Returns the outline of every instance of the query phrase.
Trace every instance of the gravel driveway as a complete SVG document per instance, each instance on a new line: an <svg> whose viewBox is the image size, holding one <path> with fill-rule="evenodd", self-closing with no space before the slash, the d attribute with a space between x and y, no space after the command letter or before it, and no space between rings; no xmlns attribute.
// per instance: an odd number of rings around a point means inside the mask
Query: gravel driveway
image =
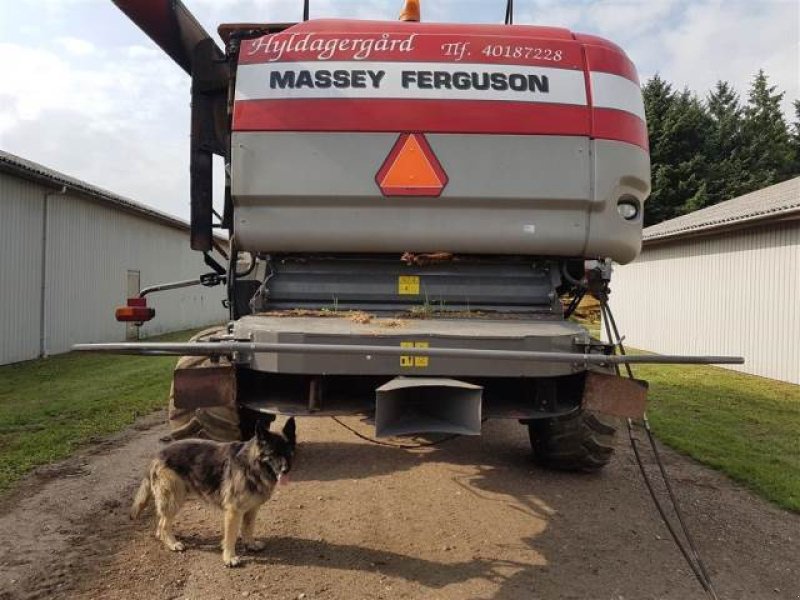
<svg viewBox="0 0 800 600"><path fill-rule="evenodd" d="M603 474L584 476L543 471L531 465L526 431L515 422L488 421L480 438L460 438L439 446L409 450L370 445L327 418L302 419L298 421L299 449L292 485L282 487L261 512L256 531L268 544L263 553L247 555L243 568L225 570L220 557L221 514L191 501L180 515L175 530L188 546L184 554L169 553L153 537L150 511L142 521L129 522L127 513L134 488L166 430L157 414L132 429L68 461L40 471L0 506L0 598L177 598L206 599L255 598L306 599L413 598L438 599L699 599L703 596L654 511L625 440L619 441L617 457ZM716 473L666 450L666 461L689 522L723 599L800 599L800 517L775 508ZM369 435L371 428L353 417L346 422Z"/></svg>

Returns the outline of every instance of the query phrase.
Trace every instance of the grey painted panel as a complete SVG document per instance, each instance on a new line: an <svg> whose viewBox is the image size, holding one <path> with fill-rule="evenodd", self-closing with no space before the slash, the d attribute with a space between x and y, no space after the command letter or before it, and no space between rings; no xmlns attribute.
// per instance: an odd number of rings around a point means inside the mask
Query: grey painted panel
<svg viewBox="0 0 800 600"><path fill-rule="evenodd" d="M404 342L428 342L432 348L473 348L565 352L575 351L575 339L585 339L585 330L575 323L551 320L428 319L422 320L403 320L400 327L383 327L380 319L367 323L357 323L347 318L281 317L249 316L238 320L233 327L237 338L251 338L257 342L272 341L294 343L400 345ZM575 372L572 364L542 363L527 361L497 361L478 359L431 358L425 366L404 366L397 356L373 355L368 356L331 354L292 354L256 353L248 367L257 370L275 372L316 374L347 374L451 376L560 376Z"/></svg>
<svg viewBox="0 0 800 600"><path fill-rule="evenodd" d="M583 246L586 228L586 211L578 207L563 207L557 210L530 210L520 206L518 201L478 201L442 206L447 199L412 198L408 199L381 199L362 202L350 201L345 207L336 199L319 199L313 202L277 198L271 206L239 205L235 217L235 233L242 249L289 252L427 252L444 251L468 253L572 255L579 253Z"/></svg>
<svg viewBox="0 0 800 600"><path fill-rule="evenodd" d="M42 239L44 193L47 188L0 173L0 364L10 363L35 357L39 355L40 335Z"/></svg>
<svg viewBox="0 0 800 600"><path fill-rule="evenodd" d="M601 140L592 141L594 158L594 202L589 217L586 245L583 255L589 257L611 257L620 264L626 264L635 258L640 252L644 206L646 199L650 192L650 164L649 155L641 149L625 143ZM618 199L624 195L630 195L638 200L641 208L638 217L630 222L621 218L617 211Z"/></svg>
<svg viewBox="0 0 800 600"><path fill-rule="evenodd" d="M257 133L238 134L234 142L234 192L237 209L235 231L242 248L280 251L390 252L447 250L456 252L536 254L548 249L553 253L568 253L583 242L586 225L586 205L590 200L588 142L582 138L550 137L547 145L532 136L492 136L430 135L429 139L450 180L440 198L383 198L374 179L398 134L297 134ZM557 166L569 170L569 176L557 177ZM531 209L532 200L538 199L537 209ZM498 147L503 160L497 160Z"/></svg>
<svg viewBox="0 0 800 600"><path fill-rule="evenodd" d="M594 147L603 171L599 174L600 192L592 191L592 142L581 137L440 134L427 136L450 181L440 197L382 197L374 178L397 138L397 134L285 133L236 133L233 145L233 193L237 211L234 225L237 239L243 249L277 252L364 252L443 251L474 253L568 256L611 256L625 263L639 252L641 223L625 223L615 211L619 193L630 192L643 199L649 190L649 164L646 152L628 145L612 142Z"/></svg>
<svg viewBox="0 0 800 600"><path fill-rule="evenodd" d="M383 198L374 178L398 137L396 133L259 133L234 133L232 144L232 193L238 201L272 203L272 199L291 198L337 197L340 203L349 202L350 198ZM534 136L431 134L427 138L450 180L441 198L507 199L584 200L589 199L590 173L589 143L587 138L559 136Z"/></svg>
<svg viewBox="0 0 800 600"><path fill-rule="evenodd" d="M800 384L800 347L797 343L800 321L800 220L770 226L758 227L706 237L677 240L671 243L646 246L638 260L614 271L611 304L623 333L631 346L662 353L711 354L743 355L745 365L725 367L740 371Z"/></svg>
<svg viewBox="0 0 800 600"><path fill-rule="evenodd" d="M565 136L452 135L430 134L427 139L451 179L441 196L448 198L461 199L518 199L527 203L538 200L549 202L568 200L585 202L591 195L589 138Z"/></svg>

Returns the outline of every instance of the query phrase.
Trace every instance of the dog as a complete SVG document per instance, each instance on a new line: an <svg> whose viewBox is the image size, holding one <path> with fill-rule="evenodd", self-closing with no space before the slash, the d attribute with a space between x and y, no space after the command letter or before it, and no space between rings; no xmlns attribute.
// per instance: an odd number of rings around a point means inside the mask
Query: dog
<svg viewBox="0 0 800 600"><path fill-rule="evenodd" d="M153 499L158 519L155 535L172 551L184 551L184 545L176 539L171 530L173 521L187 497L195 496L224 510L222 555L225 566L234 567L241 563L234 550L240 530L245 547L252 551L264 550L265 544L254 540L253 529L258 510L271 496L277 484L288 481L287 475L291 469L296 445L296 427L294 418L289 418L280 434L269 432L269 421L261 421L256 427L256 435L247 442L220 443L206 440L182 440L165 447L151 463L148 474L142 481L131 508L131 519L137 518L149 502Z"/></svg>

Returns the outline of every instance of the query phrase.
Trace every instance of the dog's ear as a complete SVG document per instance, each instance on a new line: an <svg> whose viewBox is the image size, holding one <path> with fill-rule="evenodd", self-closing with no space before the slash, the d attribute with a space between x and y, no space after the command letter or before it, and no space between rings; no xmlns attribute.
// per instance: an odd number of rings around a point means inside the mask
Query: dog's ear
<svg viewBox="0 0 800 600"><path fill-rule="evenodd" d="M290 444L295 445L296 441L296 425L294 417L291 417L286 423L283 428L282 432L284 436Z"/></svg>
<svg viewBox="0 0 800 600"><path fill-rule="evenodd" d="M257 420L255 426L255 433L257 438L261 443L267 439L271 421L272 419L266 417L262 417Z"/></svg>

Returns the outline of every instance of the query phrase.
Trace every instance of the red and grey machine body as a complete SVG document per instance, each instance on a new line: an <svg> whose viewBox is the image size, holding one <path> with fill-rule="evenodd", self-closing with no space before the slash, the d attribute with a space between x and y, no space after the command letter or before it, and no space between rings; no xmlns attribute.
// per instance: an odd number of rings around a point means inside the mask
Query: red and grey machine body
<svg viewBox="0 0 800 600"><path fill-rule="evenodd" d="M627 263L640 252L643 206L650 190L650 167L644 107L635 67L620 48L604 39L549 27L312 19L298 24L233 24L219 27L226 49L221 50L179 0L113 0L116 4L192 77L191 190L192 248L206 252L206 262L218 270L203 282L226 280L230 323L204 341L162 347L148 342L109 351L173 352L226 358L229 362L202 369L178 368L174 379L175 403L183 409L217 405L272 414L375 414L380 434L438 431L478 434L483 417L512 418L528 423L565 417L581 419L582 409L601 410L591 399L629 399L628 417L644 409L644 388L611 375L613 346L596 339L569 317L587 292L607 299L610 262ZM225 206L219 225L232 236L227 271L208 257L212 244L212 157L216 153L226 161ZM606 453L579 464L596 469L609 459Z"/></svg>
<svg viewBox="0 0 800 600"><path fill-rule="evenodd" d="M445 251L455 253L605 258L626 264L638 254L641 242L642 206L650 190L649 154L643 103L635 67L619 47L602 39L557 28L525 26L463 25L314 19L281 31L242 41L238 54L231 136L231 184L234 234L240 249L249 251L377 253ZM387 194L378 175L402 134L417 135L444 175L429 193ZM617 208L620 202L635 206L636 216L625 218Z"/></svg>

